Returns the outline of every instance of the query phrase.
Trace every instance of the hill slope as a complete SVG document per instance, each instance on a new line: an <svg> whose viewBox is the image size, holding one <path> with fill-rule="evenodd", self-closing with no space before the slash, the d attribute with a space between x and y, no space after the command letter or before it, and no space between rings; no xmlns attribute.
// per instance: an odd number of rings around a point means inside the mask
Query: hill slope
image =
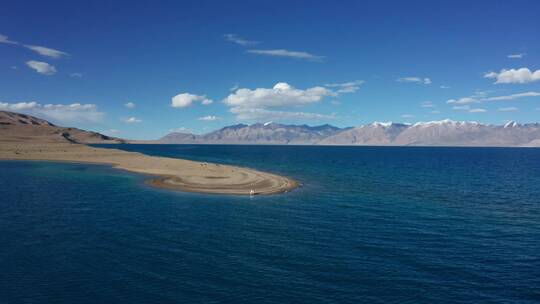
<svg viewBox="0 0 540 304"><path fill-rule="evenodd" d="M82 129L59 127L45 120L28 115L4 111L0 111L0 142L31 142L35 143L44 142L59 142L91 144L100 143L123 143L126 142L122 139L111 137L95 132L80 130Z"/></svg>

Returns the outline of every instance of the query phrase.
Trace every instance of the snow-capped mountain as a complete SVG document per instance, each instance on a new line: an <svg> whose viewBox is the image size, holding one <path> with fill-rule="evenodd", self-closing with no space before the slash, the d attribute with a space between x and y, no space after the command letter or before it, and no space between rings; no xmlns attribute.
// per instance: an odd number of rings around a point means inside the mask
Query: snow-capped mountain
<svg viewBox="0 0 540 304"><path fill-rule="evenodd" d="M441 121L419 122L411 125L399 124L386 125L378 123L362 126L351 130L338 133L321 141L322 144L350 145L368 145L423 146L537 146L540 139L540 124L519 124L515 122L511 122L502 126L482 124L477 122L455 121L446 119Z"/></svg>
<svg viewBox="0 0 540 304"><path fill-rule="evenodd" d="M520 124L516 122L509 122L503 125L491 125L468 121L456 121L448 120L421 122L413 124L386 122L376 122L353 128L340 128L329 125L314 126L300 125L288 125L269 122L263 124L259 123L250 125L240 124L230 126L202 135L197 135L182 133L172 133L160 139L158 143L176 143L225 144L276 144L323 145L368 145L379 146L383 145L394 146L540 146L540 123Z"/></svg>
<svg viewBox="0 0 540 304"><path fill-rule="evenodd" d="M167 135L159 140L160 143L196 143L219 144L315 144L327 137L336 134L344 129L338 128L327 124L318 126L298 125L288 125L269 122L264 124L258 123L250 125L240 124L225 127L221 129L202 135L197 135L181 133L172 133Z"/></svg>
<svg viewBox="0 0 540 304"><path fill-rule="evenodd" d="M343 131L335 135L327 137L319 142L318 144L331 145L388 145L392 144L397 136L404 130L410 126L406 124L387 122L388 123L375 122L371 124L364 125L351 129Z"/></svg>

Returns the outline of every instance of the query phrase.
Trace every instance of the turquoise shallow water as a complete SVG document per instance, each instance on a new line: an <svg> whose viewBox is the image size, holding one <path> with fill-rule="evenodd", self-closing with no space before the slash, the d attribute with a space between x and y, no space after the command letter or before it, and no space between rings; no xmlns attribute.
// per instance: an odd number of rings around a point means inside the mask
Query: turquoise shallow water
<svg viewBox="0 0 540 304"><path fill-rule="evenodd" d="M258 146L125 145L123 149L150 154L243 165L291 176L304 183L304 187L284 195L247 197L192 194L155 189L143 184L146 177L112 169L106 166L0 160L0 303L360 303L538 303L540 299L540 149L322 147Z"/></svg>

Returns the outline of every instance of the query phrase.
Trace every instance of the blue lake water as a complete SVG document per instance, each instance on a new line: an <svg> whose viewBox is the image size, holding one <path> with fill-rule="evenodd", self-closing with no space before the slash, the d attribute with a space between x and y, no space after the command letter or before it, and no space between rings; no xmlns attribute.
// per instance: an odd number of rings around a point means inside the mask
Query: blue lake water
<svg viewBox="0 0 540 304"><path fill-rule="evenodd" d="M283 195L247 197L184 193L152 188L143 183L146 177L112 169L107 166L0 160L0 303L540 303L540 149L255 146L123 145L122 149L150 154L242 165L290 176L305 184L302 188Z"/></svg>

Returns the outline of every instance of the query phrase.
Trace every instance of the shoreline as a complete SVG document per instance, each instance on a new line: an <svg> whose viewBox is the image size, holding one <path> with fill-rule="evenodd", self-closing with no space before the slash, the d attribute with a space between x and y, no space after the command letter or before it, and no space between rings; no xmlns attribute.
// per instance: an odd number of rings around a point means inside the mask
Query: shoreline
<svg viewBox="0 0 540 304"><path fill-rule="evenodd" d="M230 146L282 146L305 147L365 147L382 148L386 147L393 148L540 148L540 145L443 145L445 144L437 145L422 144L414 145L392 145L360 144L328 144L308 143L304 144L300 143L237 143L234 142L230 143L215 143L211 142L203 143L166 143L147 141L131 141L129 140L125 143L105 143L105 145L120 145L124 144L139 145L191 145L210 146L214 145L219 146L219 145ZM102 145L100 142L94 145Z"/></svg>
<svg viewBox="0 0 540 304"><path fill-rule="evenodd" d="M236 195L267 195L285 193L299 187L299 183L291 178L242 167L164 157L151 156L136 152L129 152L116 149L95 147L80 144L62 143L31 143L3 142L0 146L0 160L13 160L44 161L109 165L113 168L146 175L152 177L144 182L157 188L196 193Z"/></svg>

